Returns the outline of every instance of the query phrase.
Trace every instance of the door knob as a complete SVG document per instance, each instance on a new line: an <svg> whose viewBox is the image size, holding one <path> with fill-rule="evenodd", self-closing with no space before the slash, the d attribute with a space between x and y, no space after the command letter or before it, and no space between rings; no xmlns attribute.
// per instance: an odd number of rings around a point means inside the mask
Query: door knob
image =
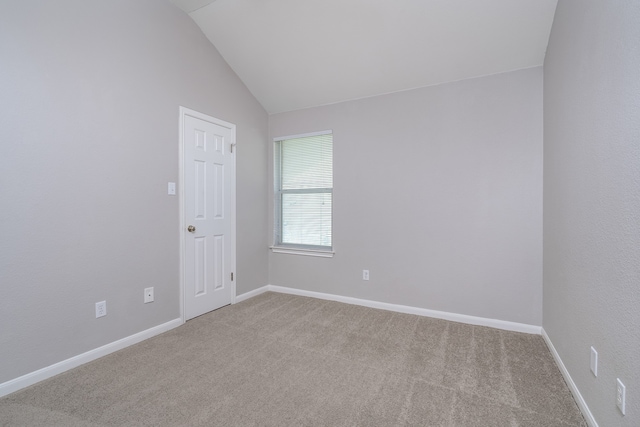
<svg viewBox="0 0 640 427"><path fill-rule="evenodd" d="M195 232L196 229L195 226L191 225L189 225L187 229L189 233L190 232L192 233Z"/></svg>

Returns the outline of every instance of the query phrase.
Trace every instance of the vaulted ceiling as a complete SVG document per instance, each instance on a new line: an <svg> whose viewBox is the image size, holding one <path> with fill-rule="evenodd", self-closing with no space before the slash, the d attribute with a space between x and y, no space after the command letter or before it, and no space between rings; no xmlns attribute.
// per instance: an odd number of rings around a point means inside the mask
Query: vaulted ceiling
<svg viewBox="0 0 640 427"><path fill-rule="evenodd" d="M293 110L536 66L543 64L557 0L214 0L171 0L187 12L267 111L273 113Z"/></svg>

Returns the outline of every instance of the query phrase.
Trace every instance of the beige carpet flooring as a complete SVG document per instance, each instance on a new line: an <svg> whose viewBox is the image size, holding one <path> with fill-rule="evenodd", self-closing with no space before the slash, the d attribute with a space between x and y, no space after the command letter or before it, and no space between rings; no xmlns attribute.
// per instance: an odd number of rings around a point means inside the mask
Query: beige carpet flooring
<svg viewBox="0 0 640 427"><path fill-rule="evenodd" d="M285 294L267 293L204 315L166 333L77 368L0 399L0 426L453 426L587 426L541 337Z"/></svg>

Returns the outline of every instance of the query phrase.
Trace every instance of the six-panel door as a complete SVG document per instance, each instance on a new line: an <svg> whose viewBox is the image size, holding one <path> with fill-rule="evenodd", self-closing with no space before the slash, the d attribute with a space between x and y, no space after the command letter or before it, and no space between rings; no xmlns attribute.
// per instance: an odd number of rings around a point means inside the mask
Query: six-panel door
<svg viewBox="0 0 640 427"><path fill-rule="evenodd" d="M230 187L232 180L230 163L232 138L232 129L201 119L184 115L184 195L186 227L193 226L193 231L186 231L185 246L185 320L189 319L231 303L231 249Z"/></svg>

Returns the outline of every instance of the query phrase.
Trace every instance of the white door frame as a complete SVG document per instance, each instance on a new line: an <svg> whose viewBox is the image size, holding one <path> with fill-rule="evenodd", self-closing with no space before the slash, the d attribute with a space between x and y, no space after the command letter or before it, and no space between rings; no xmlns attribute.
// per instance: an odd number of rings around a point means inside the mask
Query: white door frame
<svg viewBox="0 0 640 427"><path fill-rule="evenodd" d="M235 148L236 142L236 125L207 115L181 106L179 108L179 184L178 188L179 196L179 201L180 257L180 290L179 294L180 306L180 316L182 323L186 323L185 316L185 288L186 276L185 261L186 228L187 226L185 218L184 155L185 144L184 137L184 126L185 116L190 116L195 118L213 123L231 130L232 138L231 145L233 146L232 155L230 163L232 180L230 199L231 233L231 262L234 278L231 282L231 304L235 304L236 300L236 205L236 152Z"/></svg>

